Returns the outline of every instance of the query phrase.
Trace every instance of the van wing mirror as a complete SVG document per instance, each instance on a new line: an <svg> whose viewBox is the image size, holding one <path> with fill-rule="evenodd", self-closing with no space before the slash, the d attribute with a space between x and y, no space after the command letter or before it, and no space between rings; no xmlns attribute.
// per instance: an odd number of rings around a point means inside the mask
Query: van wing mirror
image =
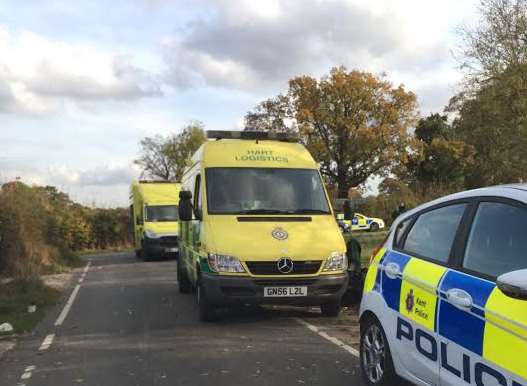
<svg viewBox="0 0 527 386"><path fill-rule="evenodd" d="M514 271L500 275L497 279L497 285L500 290L507 296L517 299L522 300L527 300L527 269L520 270Z"/></svg>
<svg viewBox="0 0 527 386"><path fill-rule="evenodd" d="M144 223L144 221L138 216L137 215L136 221L136 225L143 225Z"/></svg>
<svg viewBox="0 0 527 386"><path fill-rule="evenodd" d="M193 213L192 204L192 193L189 191L181 191L179 194L179 198L180 198L178 210L179 214L179 219L182 221L191 221L192 219L192 211Z"/></svg>
<svg viewBox="0 0 527 386"><path fill-rule="evenodd" d="M191 200L192 198L192 194L191 192L186 190L183 190L179 192L179 196L180 200Z"/></svg>

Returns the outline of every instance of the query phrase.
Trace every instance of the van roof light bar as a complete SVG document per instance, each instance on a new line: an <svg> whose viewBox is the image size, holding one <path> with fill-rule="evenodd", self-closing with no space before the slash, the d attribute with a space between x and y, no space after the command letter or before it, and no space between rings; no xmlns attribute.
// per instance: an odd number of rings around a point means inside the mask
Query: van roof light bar
<svg viewBox="0 0 527 386"><path fill-rule="evenodd" d="M207 138L212 139L232 139L255 140L273 140L287 142L298 142L299 140L298 136L294 134L279 132L250 131L230 131L212 130L208 130L207 133Z"/></svg>

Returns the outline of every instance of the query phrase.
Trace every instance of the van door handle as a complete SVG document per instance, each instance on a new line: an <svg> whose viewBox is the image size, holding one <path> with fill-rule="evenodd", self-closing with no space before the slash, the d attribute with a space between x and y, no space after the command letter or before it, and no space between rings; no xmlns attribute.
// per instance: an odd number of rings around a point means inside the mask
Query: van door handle
<svg viewBox="0 0 527 386"><path fill-rule="evenodd" d="M398 278L401 274L401 272L400 268L398 264L393 262L387 263L384 269L387 275L390 279L394 279Z"/></svg>
<svg viewBox="0 0 527 386"><path fill-rule="evenodd" d="M461 289L455 288L450 288L446 293L447 300L455 306L459 308L466 309L470 309L473 305L473 300L470 294L465 291Z"/></svg>

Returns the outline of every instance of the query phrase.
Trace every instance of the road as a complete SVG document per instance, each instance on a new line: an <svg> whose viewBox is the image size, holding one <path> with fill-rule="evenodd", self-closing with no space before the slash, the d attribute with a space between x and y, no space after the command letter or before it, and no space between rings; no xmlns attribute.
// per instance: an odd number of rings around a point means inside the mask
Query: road
<svg viewBox="0 0 527 386"><path fill-rule="evenodd" d="M313 326L313 313L304 309L290 310L267 308L241 309L228 311L219 322L208 324L198 322L196 305L192 295L181 295L176 288L176 261L141 262L130 254L115 254L90 258L90 265L82 276L78 274L62 304L58 305L39 326L33 335L22 338L15 349L7 353L0 363L0 386L46 386L95 385L99 386L162 385L276 385L361 385L357 359L350 350L339 346L329 336L321 337Z"/></svg>

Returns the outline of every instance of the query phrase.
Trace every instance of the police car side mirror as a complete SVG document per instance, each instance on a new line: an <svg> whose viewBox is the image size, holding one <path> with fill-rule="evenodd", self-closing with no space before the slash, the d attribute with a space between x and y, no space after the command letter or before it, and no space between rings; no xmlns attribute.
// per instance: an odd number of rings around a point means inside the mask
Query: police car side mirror
<svg viewBox="0 0 527 386"><path fill-rule="evenodd" d="M500 275L497 279L497 285L500 290L507 296L517 299L522 300L527 300L527 269L520 270L514 271Z"/></svg>
<svg viewBox="0 0 527 386"><path fill-rule="evenodd" d="M180 198L178 210L179 214L179 219L182 221L191 221L192 219L192 214L193 210L192 209L192 195L190 191L181 191L179 194L179 198Z"/></svg>

